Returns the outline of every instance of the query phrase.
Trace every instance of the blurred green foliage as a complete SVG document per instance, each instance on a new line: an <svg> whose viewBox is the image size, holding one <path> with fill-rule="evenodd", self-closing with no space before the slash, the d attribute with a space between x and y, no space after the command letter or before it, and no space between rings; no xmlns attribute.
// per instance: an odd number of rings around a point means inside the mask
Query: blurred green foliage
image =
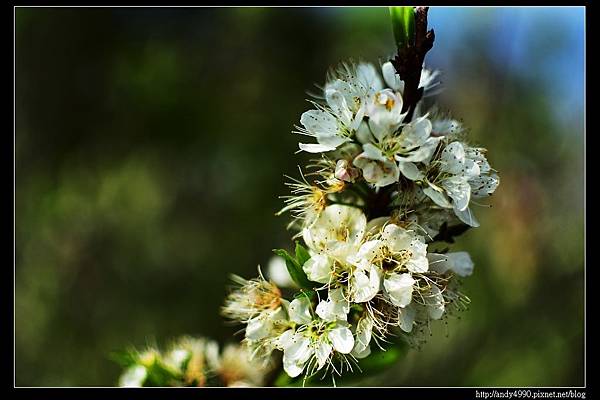
<svg viewBox="0 0 600 400"><path fill-rule="evenodd" d="M282 204L276 196L286 194L283 174L295 175L308 156L294 153L299 138L289 133L308 105L305 100L313 82L323 84L327 67L346 59L384 60L396 50L387 7L377 8L222 8L17 8L16 13L16 384L27 386L113 386L122 369L108 358L111 352L133 345L162 344L181 334L205 335L223 342L236 340L236 327L225 325L219 313L231 273L254 277L257 264L266 264L274 247L293 248L286 218L273 216ZM500 18L498 9L431 9L430 24L436 31L436 43L426 62L433 67L443 66L445 91L439 101L472 128L471 138L489 149L488 159L501 173L501 183L488 208L475 209L483 226L462 236L453 248L470 251L476 263L475 275L465 280L465 292L472 298L472 308L447 324L432 325L433 338L420 350L414 350L381 376L366 379L362 384L424 386L497 385L554 386L583 384L584 317L583 278L583 111L580 102L560 109L560 87L536 74L538 64L556 54L583 58L576 45L583 40L583 17L573 21L582 31L573 44L551 16L535 19L536 34L516 43L498 42L498 30L515 28L494 23ZM524 67L504 58L509 45L541 61ZM445 30L441 17L446 14L462 15L467 23ZM560 79L579 84L574 64L565 64Z"/></svg>

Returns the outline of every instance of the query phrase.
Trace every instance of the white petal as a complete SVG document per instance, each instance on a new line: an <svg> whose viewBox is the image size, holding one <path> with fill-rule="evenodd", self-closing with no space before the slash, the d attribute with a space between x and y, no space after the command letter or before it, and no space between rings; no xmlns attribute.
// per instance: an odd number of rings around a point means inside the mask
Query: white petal
<svg viewBox="0 0 600 400"><path fill-rule="evenodd" d="M318 369L321 369L326 363L332 351L333 347L332 345L324 341L320 341L317 346L315 350L315 354L317 361L318 365Z"/></svg>
<svg viewBox="0 0 600 400"><path fill-rule="evenodd" d="M353 301L357 303L367 302L373 298L379 292L381 285L381 273L376 266L372 265L369 270L368 276L364 270L357 269L353 272L352 281Z"/></svg>
<svg viewBox="0 0 600 400"><path fill-rule="evenodd" d="M312 281L322 283L328 283L330 279L333 266L333 262L328 256L320 254L316 254L309 259L302 267L308 278Z"/></svg>
<svg viewBox="0 0 600 400"><path fill-rule="evenodd" d="M334 306L333 302L325 300L321 300L316 308L316 314L322 319L329 322L333 322L337 319L334 312Z"/></svg>
<svg viewBox="0 0 600 400"><path fill-rule="evenodd" d="M429 316L433 319L440 319L444 313L445 309L444 299L441 291L437 286L433 285L429 294L425 295L425 303L427 304Z"/></svg>
<svg viewBox="0 0 600 400"><path fill-rule="evenodd" d="M458 176L454 176L444 180L441 185L446 191L449 197L453 200L453 204L454 208L460 211L464 211L469 205L471 191L471 187L465 178Z"/></svg>
<svg viewBox="0 0 600 400"><path fill-rule="evenodd" d="M440 141L440 138L433 137L429 137L421 146L410 152L405 155L401 153L394 156L397 161L418 162L422 162L429 165L430 160L436 149Z"/></svg>
<svg viewBox="0 0 600 400"><path fill-rule="evenodd" d="M294 330L293 329L289 329L284 332L278 337L276 339L274 342L275 345L278 349L283 350L289 347L294 344L295 334Z"/></svg>
<svg viewBox="0 0 600 400"><path fill-rule="evenodd" d="M363 318L358 322L356 332L355 349L363 349L369 346L372 337L373 321L369 318Z"/></svg>
<svg viewBox="0 0 600 400"><path fill-rule="evenodd" d="M399 162L398 167L401 173L407 178L414 181L423 179L425 177L423 173L419 170L415 164L411 162Z"/></svg>
<svg viewBox="0 0 600 400"><path fill-rule="evenodd" d="M374 138L370 131L368 124L366 121L361 121L356 132L356 137L359 142L363 144L369 143L374 140Z"/></svg>
<svg viewBox="0 0 600 400"><path fill-rule="evenodd" d="M406 113L402 113L402 107L403 103L402 98L399 94L389 89L385 89L375 94L367 105L367 110L369 118L369 125L374 136L380 141L385 137L396 130L406 115Z"/></svg>
<svg viewBox="0 0 600 400"><path fill-rule="evenodd" d="M344 247L347 245L357 246L363 238L366 226L366 217L359 208L338 204L328 206L324 210L310 227L303 230L303 237L307 245L315 252L324 251L333 256L334 250Z"/></svg>
<svg viewBox="0 0 600 400"><path fill-rule="evenodd" d="M336 118L329 113L321 110L310 110L303 113L300 120L301 123L310 134L317 136L335 136L338 131L338 124Z"/></svg>
<svg viewBox="0 0 600 400"><path fill-rule="evenodd" d="M416 313L416 311L412 304L411 304L406 307L400 311L399 320L400 328L404 331L408 333L412 331Z"/></svg>
<svg viewBox="0 0 600 400"><path fill-rule="evenodd" d="M373 119L369 119L368 126L372 134L378 142L381 142L385 137L390 135L394 127L391 126Z"/></svg>
<svg viewBox="0 0 600 400"><path fill-rule="evenodd" d="M423 189L424 194L425 194L439 206L445 208L452 208L452 205L447 198L444 192L439 188L430 183L430 186Z"/></svg>
<svg viewBox="0 0 600 400"><path fill-rule="evenodd" d="M357 67L356 72L356 76L359 83L366 89L370 92L380 91L383 87L383 83L382 83L376 68L372 64L368 63L360 63Z"/></svg>
<svg viewBox="0 0 600 400"><path fill-rule="evenodd" d="M465 160L465 151L464 147L461 143L456 141L451 143L444 148L441 153L440 159L442 163L441 169L446 172L453 174L459 174L463 167Z"/></svg>
<svg viewBox="0 0 600 400"><path fill-rule="evenodd" d="M300 324L307 324L312 321L312 317L310 313L310 300L305 297L301 297L293 300L290 304L288 310L289 318L294 322Z"/></svg>
<svg viewBox="0 0 600 400"><path fill-rule="evenodd" d="M365 358L371 354L371 350L370 346L366 346L366 347L357 349L356 347L352 350L351 354L358 359L360 359Z"/></svg>
<svg viewBox="0 0 600 400"><path fill-rule="evenodd" d="M432 127L430 120L426 117L422 117L403 127L402 132L400 136L400 140L404 148L409 150L420 146L424 144L429 137Z"/></svg>
<svg viewBox="0 0 600 400"><path fill-rule="evenodd" d="M253 340L259 340L269 335L270 327L270 322L262 314L258 316L249 320L246 327L245 334L246 338Z"/></svg>
<svg viewBox="0 0 600 400"><path fill-rule="evenodd" d="M478 164L474 161L472 159L466 158L464 163L463 168L460 173L460 174L469 178L477 177L480 173L480 169Z"/></svg>
<svg viewBox="0 0 600 400"><path fill-rule="evenodd" d="M382 233L382 238L385 244L391 251L396 253L402 250L408 249L413 241L414 237L410 232L403 228L395 224L387 224Z"/></svg>
<svg viewBox="0 0 600 400"><path fill-rule="evenodd" d="M349 328L342 326L331 329L328 333L328 337L331 341L335 350L343 354L347 354L351 352L354 346L354 338Z"/></svg>
<svg viewBox="0 0 600 400"><path fill-rule="evenodd" d="M404 88L404 82L400 78L395 69L395 68L391 62L387 62L382 65L382 74L384 78L386 84L391 88L398 91L402 92Z"/></svg>
<svg viewBox="0 0 600 400"><path fill-rule="evenodd" d="M284 357L299 363L305 363L313 355L314 351L310 344L310 339L304 336L300 333L295 333L292 339L292 344L284 349Z"/></svg>
<svg viewBox="0 0 600 400"><path fill-rule="evenodd" d="M316 138L320 145L336 148L349 140L348 138L340 136L331 136L320 135L316 136Z"/></svg>
<svg viewBox="0 0 600 400"><path fill-rule="evenodd" d="M453 119L449 118L439 119L432 122L432 134L435 134L437 136L445 136L450 134L459 133L462 131L462 125L457 121Z"/></svg>
<svg viewBox="0 0 600 400"><path fill-rule="evenodd" d="M188 350L180 349L175 349L170 351L165 358L165 363L179 369L189 356L190 354ZM218 346L217 349L218 352Z"/></svg>
<svg viewBox="0 0 600 400"><path fill-rule="evenodd" d="M353 114L349 108L345 98L341 92L337 90L333 89L326 89L325 92L326 100L329 106L336 115L338 116L345 126L350 126L352 121Z"/></svg>
<svg viewBox="0 0 600 400"><path fill-rule="evenodd" d="M463 277L471 275L473 271L474 264L470 256L467 252L454 252L443 254L433 253L429 253L428 256L431 270L441 273L445 273L446 271L450 270Z"/></svg>
<svg viewBox="0 0 600 400"><path fill-rule="evenodd" d="M336 149L336 147L328 146L320 144L311 144L299 143L299 148L304 151L311 153L318 153L332 151Z"/></svg>
<svg viewBox="0 0 600 400"><path fill-rule="evenodd" d="M478 221L473 214L471 209L467 207L465 210L462 211L458 210L455 206L454 211L455 215L463 222L468 225L472 227L479 227L480 225Z"/></svg>
<svg viewBox="0 0 600 400"><path fill-rule="evenodd" d="M411 272L416 273L423 273L428 271L429 263L427 259L424 255L420 255L422 256L413 256L406 264L407 269Z"/></svg>
<svg viewBox="0 0 600 400"><path fill-rule="evenodd" d="M377 255L383 243L379 240L371 240L362 244L359 250L356 255L356 260L358 262L354 265L359 265L360 261L364 260L368 262L372 261Z"/></svg>
<svg viewBox="0 0 600 400"><path fill-rule="evenodd" d="M367 223L366 231L366 235L374 235L379 233L383 228L386 223L390 221L390 217L379 217L371 220Z"/></svg>
<svg viewBox="0 0 600 400"><path fill-rule="evenodd" d="M379 148L375 147L372 143L368 143L363 146L363 148L364 152L362 154L366 157L372 160L382 161L386 161L387 160Z"/></svg>
<svg viewBox="0 0 600 400"><path fill-rule="evenodd" d="M383 173L382 177L378 181L374 182L376 187L384 187L394 183L398 182L400 174L400 171L396 163L392 161L384 161L386 162L380 163Z"/></svg>
<svg viewBox="0 0 600 400"><path fill-rule="evenodd" d="M408 273L398 274L394 273L384 280L384 286L388 295L389 295L391 302L398 307L405 307L412 302L413 285L416 281Z"/></svg>
<svg viewBox="0 0 600 400"><path fill-rule="evenodd" d="M305 363L300 363L290 358L285 356L285 353L283 359L283 364L284 370L290 377L294 378L300 375L304 369Z"/></svg>
<svg viewBox="0 0 600 400"><path fill-rule="evenodd" d="M492 194L496 189L499 184L499 178L497 174L494 173L490 175L481 175L477 177L470 179L469 183L471 187L472 197L479 198L486 197Z"/></svg>

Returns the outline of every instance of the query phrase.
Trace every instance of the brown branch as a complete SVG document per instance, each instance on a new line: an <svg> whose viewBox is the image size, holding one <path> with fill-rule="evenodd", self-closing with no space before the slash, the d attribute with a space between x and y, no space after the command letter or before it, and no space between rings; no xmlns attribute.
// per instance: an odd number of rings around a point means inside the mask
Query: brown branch
<svg viewBox="0 0 600 400"><path fill-rule="evenodd" d="M433 46L435 37L433 29L427 32L427 16L429 7L415 7L415 37L414 43L409 42L403 47L398 49L398 53L391 61L400 77L404 81L403 104L403 112L408 112L405 121L411 121L417 104L422 97L423 91L419 86L423 62L426 54Z"/></svg>

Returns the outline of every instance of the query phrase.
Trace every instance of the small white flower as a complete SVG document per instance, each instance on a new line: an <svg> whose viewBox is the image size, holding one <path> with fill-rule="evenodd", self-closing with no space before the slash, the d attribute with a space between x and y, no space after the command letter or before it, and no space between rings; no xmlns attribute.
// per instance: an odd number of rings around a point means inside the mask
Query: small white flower
<svg viewBox="0 0 600 400"><path fill-rule="evenodd" d="M272 282L265 280L262 274L257 278L250 281L236 275L232 275L232 279L239 287L228 295L225 301L225 304L222 309L222 314L226 317L243 322L247 321L265 311L269 311L276 310L282 304L281 292L277 286Z"/></svg>
<svg viewBox="0 0 600 400"><path fill-rule="evenodd" d="M403 101L400 94L390 89L383 89L374 95L371 102L367 106L367 113L369 117L369 128L376 139L381 142L385 136L389 135L396 131L402 122L407 113L402 113Z"/></svg>
<svg viewBox="0 0 600 400"><path fill-rule="evenodd" d="M241 387L262 386L264 382L266 375L269 371L269 366L259 363L252 359L246 347L232 344L228 344L224 348L220 356L218 366L213 367L225 385L229 387Z"/></svg>
<svg viewBox="0 0 600 400"><path fill-rule="evenodd" d="M449 143L442 151L439 161L439 168L442 176L435 182L429 182L429 186L422 191L438 205L445 208L453 208L456 216L463 222L476 228L479 224L469 207L471 197L485 197L494 192L499 183L498 176L492 170L483 154L484 150L467 146L457 141ZM451 204L448 198L452 200Z"/></svg>
<svg viewBox="0 0 600 400"><path fill-rule="evenodd" d="M295 377L301 374L312 358L316 358L316 365L313 365L313 371L306 372L311 374L319 370L325 366L334 351L344 354L350 353L354 346L354 338L351 331L343 321L338 321L334 323L322 321L314 320L304 328L306 329L293 332L290 330L286 332L278 338L278 344L284 353L283 358L283 363L284 369L290 377Z"/></svg>
<svg viewBox="0 0 600 400"><path fill-rule="evenodd" d="M395 161L389 160L381 155L381 151L375 148L372 144L368 143L363 146L365 151L355 158L353 162L354 165L362 170L363 176L366 181L372 184L376 187L383 187L398 182L400 171Z"/></svg>
<svg viewBox="0 0 600 400"><path fill-rule="evenodd" d="M428 270L427 247L422 237L416 234L412 231L409 231L394 224L388 224L383 231L382 236L382 245L386 247L389 253L394 257L401 261L403 266L407 268L412 273L423 273Z"/></svg>
<svg viewBox="0 0 600 400"><path fill-rule="evenodd" d="M355 207L334 204L326 207L312 225L303 229L303 238L308 247L317 253L321 252L331 257L339 259L345 262L345 258L354 252L354 249L358 247L364 236L367 221L365 216L361 210Z"/></svg>
<svg viewBox="0 0 600 400"><path fill-rule="evenodd" d="M252 341L258 341L265 338L273 337L278 325L287 322L287 317L285 311L282 307L278 307L277 309L264 311L256 317L249 320L246 327L245 336L248 339Z"/></svg>

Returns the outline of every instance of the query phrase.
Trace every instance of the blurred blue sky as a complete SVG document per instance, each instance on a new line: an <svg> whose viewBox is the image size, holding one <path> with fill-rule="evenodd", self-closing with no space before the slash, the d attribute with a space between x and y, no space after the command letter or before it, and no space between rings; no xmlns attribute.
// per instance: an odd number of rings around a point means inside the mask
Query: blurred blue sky
<svg viewBox="0 0 600 400"><path fill-rule="evenodd" d="M429 25L436 30L436 47L445 49L430 54L435 68L443 68L445 63L442 54L446 57L455 48L459 46L462 38L472 32L489 32L487 40L494 45L489 50L489 57L494 61L527 79L542 80L541 84L550 92L544 93L556 98L557 104L557 115L568 118L573 110L582 111L584 96L584 49L585 7L432 7L429 14ZM485 29L481 29L481 25L487 25Z"/></svg>

